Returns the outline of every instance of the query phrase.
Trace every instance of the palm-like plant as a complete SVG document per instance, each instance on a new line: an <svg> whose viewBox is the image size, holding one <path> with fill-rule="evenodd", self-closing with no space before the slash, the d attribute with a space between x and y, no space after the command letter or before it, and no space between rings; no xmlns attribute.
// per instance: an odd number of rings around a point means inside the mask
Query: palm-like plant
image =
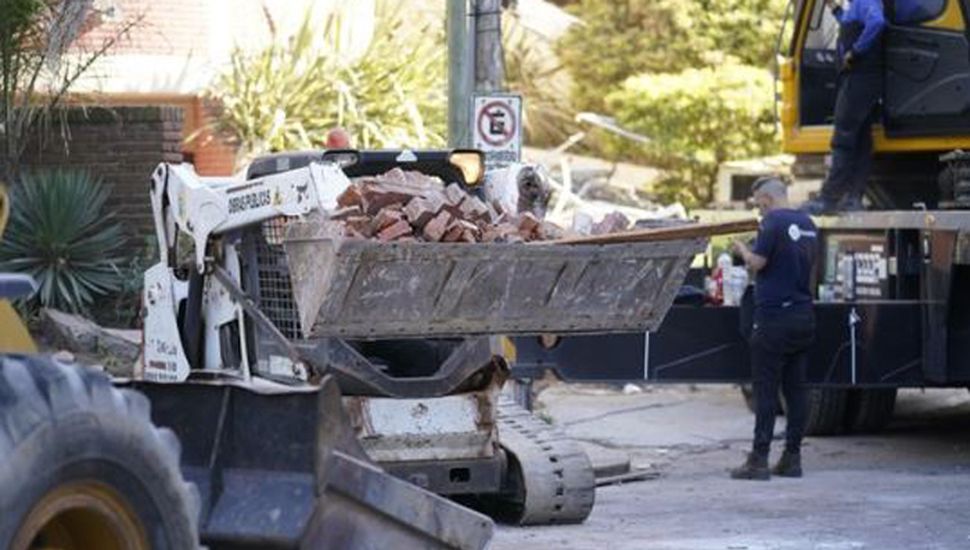
<svg viewBox="0 0 970 550"><path fill-rule="evenodd" d="M406 146L439 146L444 144L446 115L444 40L443 34L412 20L402 8L389 0L376 2L375 26L369 46L361 55L345 55L340 46L347 38L348 29L342 13L336 11L318 23L307 10L299 29L284 42L275 37L273 44L255 53L236 47L232 53L230 68L216 79L208 95L218 106L214 129L238 142L243 158L273 150L289 150L320 146L325 140L326 133L335 126L343 126L353 135L357 146L364 148Z"/></svg>
<svg viewBox="0 0 970 550"><path fill-rule="evenodd" d="M38 282L39 290L35 298L41 305L76 312L86 312L97 298L120 289L123 281L119 265L124 261L122 251L124 239L121 227L105 206L110 190L86 171L50 170L25 174L21 183L13 188L11 195L11 214L6 233L0 247L0 270L30 274Z"/></svg>

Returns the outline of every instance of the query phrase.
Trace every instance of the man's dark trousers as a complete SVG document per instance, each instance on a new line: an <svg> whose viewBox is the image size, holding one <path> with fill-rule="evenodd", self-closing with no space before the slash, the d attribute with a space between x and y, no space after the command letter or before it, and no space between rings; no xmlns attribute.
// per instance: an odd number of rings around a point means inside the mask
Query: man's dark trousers
<svg viewBox="0 0 970 550"><path fill-rule="evenodd" d="M758 310L755 314L755 322L750 341L756 409L753 452L767 457L774 430L775 420L778 409L779 384L786 400L786 451L797 453L800 449L806 420L807 407L804 383L808 349L814 340L815 332L814 314L810 306L797 311L775 310Z"/></svg>
<svg viewBox="0 0 970 550"><path fill-rule="evenodd" d="M882 93L883 82L881 71L868 69L860 72L847 71L840 76L835 108L834 129L831 145L832 153L831 166L821 192L821 199L829 204L836 204L844 196L861 197L871 173L873 144L871 130Z"/></svg>

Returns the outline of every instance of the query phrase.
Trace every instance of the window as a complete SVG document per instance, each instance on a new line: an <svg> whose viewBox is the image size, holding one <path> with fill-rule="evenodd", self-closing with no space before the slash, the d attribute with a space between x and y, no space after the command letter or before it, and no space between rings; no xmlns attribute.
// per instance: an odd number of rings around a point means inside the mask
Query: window
<svg viewBox="0 0 970 550"><path fill-rule="evenodd" d="M894 0L894 8L893 19L895 24L902 25L914 25L935 19L941 15L945 8L948 0Z"/></svg>
<svg viewBox="0 0 970 550"><path fill-rule="evenodd" d="M821 0L817 0L814 6L804 46L805 50L835 50L838 34L838 23L829 9L825 6L825 2Z"/></svg>

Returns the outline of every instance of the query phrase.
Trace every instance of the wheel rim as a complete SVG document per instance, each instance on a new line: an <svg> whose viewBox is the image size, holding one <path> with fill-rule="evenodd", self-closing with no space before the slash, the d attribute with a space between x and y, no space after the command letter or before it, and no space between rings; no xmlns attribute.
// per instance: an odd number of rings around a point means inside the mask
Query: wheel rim
<svg viewBox="0 0 970 550"><path fill-rule="evenodd" d="M30 511L13 541L12 550L86 550L90 549L107 550L149 550L143 526L129 504L118 492L106 485L95 481L80 481L59 486L45 494Z"/></svg>

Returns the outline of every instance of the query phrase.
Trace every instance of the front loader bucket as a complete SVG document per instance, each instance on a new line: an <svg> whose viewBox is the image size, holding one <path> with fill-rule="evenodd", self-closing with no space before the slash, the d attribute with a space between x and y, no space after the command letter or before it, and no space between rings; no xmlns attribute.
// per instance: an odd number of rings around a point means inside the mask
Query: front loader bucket
<svg viewBox="0 0 970 550"><path fill-rule="evenodd" d="M659 242L589 245L534 244L524 245L494 244L392 243L331 238L325 226L309 222L290 223L284 243L294 297L304 337L342 336L352 338L462 336L481 334L589 333L656 330L671 305L694 256L703 251L707 239L687 239Z"/></svg>
<svg viewBox="0 0 970 550"><path fill-rule="evenodd" d="M335 380L327 376L318 391L288 388L262 383L251 386L209 383L164 384L138 384L138 388L151 398L153 421L174 430L182 443L182 468L186 479L195 483L202 497L201 542L214 548L237 547L324 549L446 548L457 549L484 549L492 535L493 522L483 515L387 474L368 459L349 424Z"/></svg>

